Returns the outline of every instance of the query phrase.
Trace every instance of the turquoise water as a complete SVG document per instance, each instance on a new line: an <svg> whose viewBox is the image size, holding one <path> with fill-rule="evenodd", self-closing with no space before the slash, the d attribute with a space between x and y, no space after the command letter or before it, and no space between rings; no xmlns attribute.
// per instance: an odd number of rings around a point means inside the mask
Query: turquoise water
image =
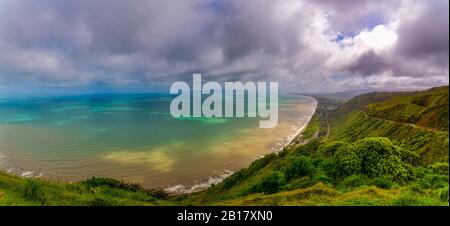
<svg viewBox="0 0 450 226"><path fill-rule="evenodd" d="M116 95L94 95L63 97L0 99L0 167L10 172L25 176L40 176L67 181L77 181L93 176L106 176L141 183L148 186L168 187L178 185L193 185L234 170L244 167L260 156L281 147L308 119L316 107L313 99L300 96L288 96L281 98L279 105L279 123L275 129L259 129L259 118L173 118L169 111L171 96L155 94L118 94Z"/></svg>

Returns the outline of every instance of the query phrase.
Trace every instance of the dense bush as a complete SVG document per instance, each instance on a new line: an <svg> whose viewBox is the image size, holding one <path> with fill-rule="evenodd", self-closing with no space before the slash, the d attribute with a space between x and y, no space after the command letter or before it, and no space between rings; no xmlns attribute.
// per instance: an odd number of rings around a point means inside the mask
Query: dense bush
<svg viewBox="0 0 450 226"><path fill-rule="evenodd" d="M402 157L410 154L405 150L391 143L389 139L385 138L367 138L353 144L355 149L361 157L362 164L361 169L363 173L371 177L375 177L386 176L392 180L401 182L411 178L412 174L412 166L403 160Z"/></svg>
<svg viewBox="0 0 450 226"><path fill-rule="evenodd" d="M92 178L85 180L83 183L89 186L94 187L104 186L114 188L119 188L121 183L121 182L115 179L109 178L102 178L92 177Z"/></svg>
<svg viewBox="0 0 450 226"><path fill-rule="evenodd" d="M340 147L341 147L347 144L346 142L339 141L335 141L333 142L327 142L320 146L318 150L318 155L324 157L330 157L334 155Z"/></svg>
<svg viewBox="0 0 450 226"><path fill-rule="evenodd" d="M416 184L422 189L428 189L432 188L433 189L442 188L446 186L448 186L448 176L433 174L426 174L421 178L417 179Z"/></svg>
<svg viewBox="0 0 450 226"><path fill-rule="evenodd" d="M308 145L300 146L289 156L285 156L290 161L280 162L286 165L281 170L284 174L284 181L276 174L271 175L263 179L265 186L261 184L252 188L257 192L261 192L270 193L275 191L274 187L279 188L282 183L289 183L284 188L295 188L310 184L321 182L338 186L345 189L357 187L363 185L374 185L381 188L388 189L392 187L397 183L401 184L415 177L415 174L421 174L416 181L420 181L419 187L441 187L446 177L432 176L429 174L438 172L444 175L448 175L448 164L440 163L424 168L425 172L420 173L414 172L412 164L417 156L417 155L398 146L392 143L389 139L377 137L378 138L367 138L351 143L341 141L333 142L318 142ZM281 168L273 167L275 171Z"/></svg>
<svg viewBox="0 0 450 226"><path fill-rule="evenodd" d="M340 182L340 187L347 188L352 188L359 187L359 186L367 184L367 182L364 177L365 176L355 174L353 175L351 175L343 179L341 183Z"/></svg>
<svg viewBox="0 0 450 226"><path fill-rule="evenodd" d="M362 159L360 155L359 154L359 150L356 150L353 145L347 144L346 144L339 147L334 156L336 160L336 166L338 171L338 175L345 177L346 176L355 174L359 174L361 171L362 163Z"/></svg>
<svg viewBox="0 0 450 226"><path fill-rule="evenodd" d="M222 186L223 190L227 190L232 187L238 184L246 179L248 174L246 174L246 169L243 169L239 171L224 179L223 183L222 181Z"/></svg>
<svg viewBox="0 0 450 226"><path fill-rule="evenodd" d="M312 184L315 184L321 182L325 184L329 184L333 182L333 178L332 178L326 174L322 171L319 170L314 176L312 179Z"/></svg>
<svg viewBox="0 0 450 226"><path fill-rule="evenodd" d="M145 189L141 192L143 192L148 195L150 195L156 198L161 199L167 199L169 197L169 193L167 193L164 189L160 188L151 188L149 189Z"/></svg>
<svg viewBox="0 0 450 226"><path fill-rule="evenodd" d="M251 192L261 192L267 194L272 194L277 192L280 191L282 186L286 183L282 173L276 171L274 172L273 172L269 175L265 177L257 184L252 187Z"/></svg>
<svg viewBox="0 0 450 226"><path fill-rule="evenodd" d="M134 192L138 191L142 191L146 190L139 184L135 183L129 183L110 178L99 178L93 177L84 181L84 185L85 184L92 187L96 187L103 186L111 188L115 188L130 191L134 191Z"/></svg>
<svg viewBox="0 0 450 226"><path fill-rule="evenodd" d="M449 166L448 162L444 162L446 163L435 163L429 166L429 169L431 169L433 173L441 175L449 175Z"/></svg>
<svg viewBox="0 0 450 226"><path fill-rule="evenodd" d="M298 155L303 155L310 156L316 153L318 149L321 144L318 140L313 140L308 143L304 145L301 145L296 148L294 153Z"/></svg>
<svg viewBox="0 0 450 226"><path fill-rule="evenodd" d="M380 188L386 189L390 189L394 184L388 177L384 176L380 177L378 177L373 179L372 182L372 184Z"/></svg>
<svg viewBox="0 0 450 226"><path fill-rule="evenodd" d="M317 167L321 173L326 175L329 177L335 178L338 176L339 172L338 168L337 167L337 162L335 158L329 157L331 158L326 158L317 163Z"/></svg>
<svg viewBox="0 0 450 226"><path fill-rule="evenodd" d="M303 156L293 158L290 165L286 167L284 171L286 180L289 181L295 178L302 177L312 174L314 171L314 164L313 166L312 161L309 157Z"/></svg>
<svg viewBox="0 0 450 226"><path fill-rule="evenodd" d="M417 156L417 155L400 147L393 144L388 138L368 138L360 140L354 143L336 142L327 142L322 144L318 149L318 156L326 159L321 161L318 167L322 168L329 175L339 180L354 174L362 174L372 178L382 177L386 180L396 181L401 183L413 177L411 164ZM443 172L447 169L444 165L436 165L434 168Z"/></svg>

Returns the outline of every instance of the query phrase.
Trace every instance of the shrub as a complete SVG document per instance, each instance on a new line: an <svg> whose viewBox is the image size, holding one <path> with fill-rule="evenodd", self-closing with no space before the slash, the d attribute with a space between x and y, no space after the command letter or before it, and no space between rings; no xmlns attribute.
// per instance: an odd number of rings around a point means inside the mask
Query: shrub
<svg viewBox="0 0 450 226"><path fill-rule="evenodd" d="M352 145L347 144L340 147L338 149L335 154L336 164L337 170L338 168L338 173L339 175L344 177L355 174L360 174L361 170L362 161L360 156Z"/></svg>
<svg viewBox="0 0 450 226"><path fill-rule="evenodd" d="M286 185L286 190L290 190L300 188L306 188L313 185L314 183L312 179L308 177L303 177L301 178L295 179L289 182L290 183Z"/></svg>
<svg viewBox="0 0 450 226"><path fill-rule="evenodd" d="M115 179L109 178L99 178L93 177L89 179L88 179L85 181L83 183L92 187L107 186L107 187L116 188L120 187L121 182Z"/></svg>
<svg viewBox="0 0 450 226"><path fill-rule="evenodd" d="M316 153L319 147L320 143L317 139L315 140L313 140L308 143L307 144L298 146L295 151L295 154L301 155L310 156Z"/></svg>
<svg viewBox="0 0 450 226"><path fill-rule="evenodd" d="M277 159L277 157L276 153L270 153L262 158L253 162L246 170L249 172L246 172L250 175L256 172L264 167L270 163Z"/></svg>
<svg viewBox="0 0 450 226"><path fill-rule="evenodd" d="M412 177L412 166L404 161L403 162L402 156L406 155L407 151L391 143L389 139L385 138L367 138L355 143L354 147L361 159L361 172L371 177L387 176L391 180L402 182Z"/></svg>
<svg viewBox="0 0 450 226"><path fill-rule="evenodd" d="M263 178L261 182L253 186L252 191L253 192L261 192L267 194L272 194L277 192L281 190L281 186L285 185L285 181L282 174L279 172L274 172L269 175Z"/></svg>
<svg viewBox="0 0 450 226"><path fill-rule="evenodd" d="M387 177L385 176L381 176L383 177L378 177L373 179L372 181L373 185L377 186L377 187L385 189L389 189L393 187L394 183Z"/></svg>
<svg viewBox="0 0 450 226"><path fill-rule="evenodd" d="M437 163L435 163L427 167L432 170L433 173L440 175L449 175L449 166L448 162L443 163L439 162Z"/></svg>
<svg viewBox="0 0 450 226"><path fill-rule="evenodd" d="M160 188L153 188L151 189L144 189L146 190L142 191L148 195L150 195L159 199L167 199L169 197L169 193L167 193L164 189Z"/></svg>
<svg viewBox="0 0 450 226"><path fill-rule="evenodd" d="M394 145L394 154L400 157L400 158L403 162L408 163L413 165L417 165L420 159L420 156L416 153L408 150L404 148L399 147Z"/></svg>
<svg viewBox="0 0 450 226"><path fill-rule="evenodd" d="M337 163L335 158L328 158L324 159L317 164L317 167L319 171L322 171L322 173L328 176L335 178L338 176L339 172L337 167Z"/></svg>
<svg viewBox="0 0 450 226"><path fill-rule="evenodd" d="M134 192L146 190L139 184L137 183L130 183L110 178L99 178L93 177L83 182L85 184L91 187L97 187L104 186L106 187L120 189Z"/></svg>
<svg viewBox="0 0 450 226"><path fill-rule="evenodd" d="M435 174L427 174L420 178L418 179L416 183L422 189L428 189L432 188L434 189L439 188L443 188L447 186L448 186L448 176L439 175Z"/></svg>
<svg viewBox="0 0 450 226"><path fill-rule="evenodd" d="M362 175L351 175L347 177L343 179L343 180L340 184L341 187L346 188L353 188L358 187L362 185L366 184L366 182Z"/></svg>
<svg viewBox="0 0 450 226"><path fill-rule="evenodd" d="M335 141L337 142L327 142L321 145L318 150L318 155L325 157L330 157L334 155L340 147L341 147L347 144L347 143L339 141Z"/></svg>
<svg viewBox="0 0 450 226"><path fill-rule="evenodd" d="M313 177L312 181L312 185L313 184L320 182L323 182L324 184L328 184L333 182L332 178L331 178L322 172L320 171Z"/></svg>
<svg viewBox="0 0 450 226"><path fill-rule="evenodd" d="M312 174L314 171L314 164L313 166L311 159L308 157L302 156L296 158L292 160L292 164L291 164L285 168L285 177L287 181L289 181L295 178L302 177Z"/></svg>
<svg viewBox="0 0 450 226"><path fill-rule="evenodd" d="M229 189L235 185L238 184L247 178L246 171L246 169L243 169L239 171L224 179L225 180L221 183L224 190L228 190Z"/></svg>

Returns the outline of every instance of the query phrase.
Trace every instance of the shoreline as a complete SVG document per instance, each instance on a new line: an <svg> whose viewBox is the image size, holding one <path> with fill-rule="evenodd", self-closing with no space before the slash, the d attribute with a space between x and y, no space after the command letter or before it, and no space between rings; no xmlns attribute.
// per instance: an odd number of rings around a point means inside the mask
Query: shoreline
<svg viewBox="0 0 450 226"><path fill-rule="evenodd" d="M183 185L181 184L168 187L163 189L167 192L173 195L189 194L205 190L211 186L217 184L221 182L228 177L236 172L230 170L224 169L225 174L209 176L208 179L190 186ZM277 153L290 146L294 144L293 142L304 132L317 110L318 102L316 99L310 96L303 96L309 98L314 101L314 110L303 125L297 129L295 133L291 135L289 135L286 143L277 149L259 157L255 161L263 157L268 154L273 153Z"/></svg>
<svg viewBox="0 0 450 226"><path fill-rule="evenodd" d="M206 189L213 185L217 184L223 181L227 177L231 175L236 172L228 169L223 169L224 174L216 175L211 175L204 179L190 185L176 184L178 185L168 186L162 187L165 191L171 194L187 194L201 191ZM256 157L254 161L263 157L268 154L273 153L277 153L290 146L294 144L297 139L306 129L317 110L318 102L315 98L308 96L303 96L313 101L312 105L314 110L310 114L305 122L292 133L287 135L283 144L278 147L271 150L265 154L260 156ZM33 170L12 168L7 168L2 170L2 171L25 178L45 178L42 173L37 173ZM0 154L0 160L7 157ZM66 181L69 183L76 182L74 181ZM48 180L53 181L52 178ZM242 168L248 167L247 165Z"/></svg>
<svg viewBox="0 0 450 226"><path fill-rule="evenodd" d="M299 128L298 128L296 132L283 147L279 150L277 152L282 150L285 148L290 146L296 139L297 138L305 131L315 113L316 113L318 104L318 102L315 98L308 96L304 96L307 97L308 97L314 101L314 110L311 115L310 115L305 123Z"/></svg>

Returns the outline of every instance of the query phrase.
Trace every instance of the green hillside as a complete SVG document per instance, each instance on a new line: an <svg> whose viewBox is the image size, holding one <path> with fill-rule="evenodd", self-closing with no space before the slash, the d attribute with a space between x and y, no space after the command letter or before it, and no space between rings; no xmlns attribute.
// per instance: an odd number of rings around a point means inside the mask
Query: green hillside
<svg viewBox="0 0 450 226"><path fill-rule="evenodd" d="M60 205L93 206L135 205L169 205L172 203L167 200L167 194L161 190L145 189L137 184L131 184L107 178L92 178L83 182L73 183L66 183L49 181L33 178L24 178L0 172L0 206Z"/></svg>
<svg viewBox="0 0 450 226"><path fill-rule="evenodd" d="M250 166L235 173L220 183L204 191L192 194L170 196L160 190L147 189L135 184L129 184L111 179L95 178L82 182L67 184L34 179L25 179L0 172L0 205L401 205L449 205L448 183L449 176L448 157L448 87L440 87L425 91L393 93L375 93L360 95L344 103L339 99L318 99L319 105L303 139L296 139L296 143L278 153L273 153L253 162Z"/></svg>
<svg viewBox="0 0 450 226"><path fill-rule="evenodd" d="M449 122L448 87L441 87L419 92L397 93L394 95L391 93L375 93L362 95L351 100L332 113L336 116L331 118L330 122L332 130L330 140L354 141L368 137L386 137L390 139L395 143L412 151L420 155L419 162L425 164L437 162L448 162L448 130Z"/></svg>
<svg viewBox="0 0 450 226"><path fill-rule="evenodd" d="M440 87L425 91L415 92L373 93L360 95L343 104L320 100L317 112L306 131L307 139L315 131L319 131L319 138L311 141L307 144L288 149L278 154L271 154L255 162L248 168L237 172L222 183L203 192L187 197L187 203L199 203L243 205L413 205L448 205L448 87ZM336 103L341 105L335 110L326 110L332 108Z"/></svg>

